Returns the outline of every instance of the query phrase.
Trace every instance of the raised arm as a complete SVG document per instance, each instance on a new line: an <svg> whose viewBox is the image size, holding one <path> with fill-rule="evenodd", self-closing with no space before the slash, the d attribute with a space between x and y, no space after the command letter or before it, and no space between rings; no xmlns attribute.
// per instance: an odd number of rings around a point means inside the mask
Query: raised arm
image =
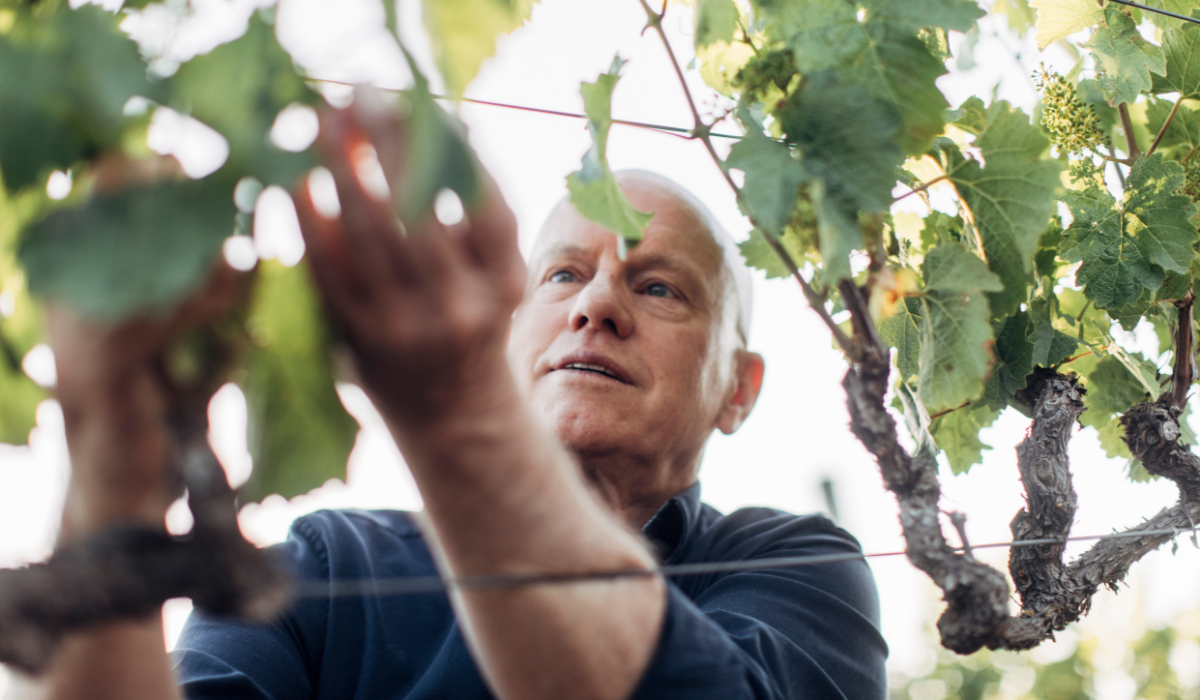
<svg viewBox="0 0 1200 700"><path fill-rule="evenodd" d="M58 371L57 397L63 407L71 462L71 478L63 514L60 542L86 537L120 522L134 522L161 528L172 496L163 467L169 457L170 444L164 421L164 399L155 369L170 339L181 328L223 312L237 292L236 272L223 267L206 290L168 319L160 321L139 320L112 327L81 320L66 309L51 307L49 318ZM179 697L165 649L161 617L154 615L147 619L114 624L66 639L46 679L48 698L100 700L136 698L166 700Z"/></svg>
<svg viewBox="0 0 1200 700"><path fill-rule="evenodd" d="M422 222L408 222L407 235L400 232L389 204L369 192L356 172L355 157L364 153L368 129L387 171L395 172L397 124L382 115L366 125L345 111L324 118L322 140L337 186L342 216L332 219L319 214L306 190L296 197L310 262L329 308L343 326L367 388L385 416L419 486L426 505L430 535L446 573L454 576L602 570L652 566L653 561L637 537L595 498L564 451L539 427L522 397L504 356L511 316L522 297L526 271L518 250L516 222L492 182L462 223L444 227L431 216ZM457 593L453 603L485 678L500 698L625 698L633 691L654 652L665 606L665 584L657 578Z"/></svg>

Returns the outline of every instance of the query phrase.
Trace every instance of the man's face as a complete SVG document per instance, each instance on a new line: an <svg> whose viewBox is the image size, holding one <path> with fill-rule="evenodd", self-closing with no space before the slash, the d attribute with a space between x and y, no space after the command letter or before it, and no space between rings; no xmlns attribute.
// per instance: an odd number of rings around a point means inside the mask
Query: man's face
<svg viewBox="0 0 1200 700"><path fill-rule="evenodd" d="M697 459L732 388L733 352L736 340L735 320L724 315L726 278L721 250L702 218L667 188L651 180L625 176L623 188L634 207L655 213L644 240L620 259L614 234L583 218L567 205L553 213L531 256L526 300L516 313L508 351L518 377L526 381L533 407L542 413L565 446L580 457L626 455L654 460L665 457L672 461Z"/></svg>

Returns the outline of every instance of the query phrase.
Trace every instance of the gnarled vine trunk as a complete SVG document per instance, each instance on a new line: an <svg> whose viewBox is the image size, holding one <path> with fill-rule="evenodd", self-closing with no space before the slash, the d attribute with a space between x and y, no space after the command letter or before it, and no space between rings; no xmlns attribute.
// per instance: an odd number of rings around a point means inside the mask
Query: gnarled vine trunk
<svg viewBox="0 0 1200 700"><path fill-rule="evenodd" d="M898 441L896 422L884 407L890 366L888 352L876 335L859 288L850 282L839 286L847 308L851 310L858 356L843 380L853 433L877 459L885 485L897 497L908 559L942 588L947 606L937 624L944 647L964 655L982 648L1020 650L1033 648L1085 614L1100 586L1115 587L1137 560L1175 537L1162 531L1193 529L1200 521L1200 458L1179 442L1181 405L1186 390L1167 392L1158 401L1134 405L1121 419L1129 448L1150 473L1173 480L1180 487L1180 502L1115 538L1100 541L1068 566L1062 557L1077 506L1066 449L1084 408L1083 391L1075 377L1040 368L1031 378L1021 397L1034 408L1028 436L1017 446L1018 467L1028 503L1010 524L1015 541L1038 542L1011 548L1009 569L1022 603L1019 614L1008 614L1009 589L1003 573L974 559L965 539L962 549L949 546L941 528L936 453L926 429L927 419L913 401L905 410L917 437L916 455L910 455ZM1192 379L1191 295L1180 307L1180 317L1190 320L1176 332L1176 381L1186 389Z"/></svg>

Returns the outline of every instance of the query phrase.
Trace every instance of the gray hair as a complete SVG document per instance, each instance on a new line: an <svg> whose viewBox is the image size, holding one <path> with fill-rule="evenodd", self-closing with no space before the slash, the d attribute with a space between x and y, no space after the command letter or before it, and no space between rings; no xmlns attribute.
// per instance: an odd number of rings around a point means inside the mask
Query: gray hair
<svg viewBox="0 0 1200 700"><path fill-rule="evenodd" d="M629 175L649 179L669 190L682 201L692 208L706 224L714 241L722 248L723 266L728 279L726 294L732 292L735 296L737 312L736 327L743 343L748 343L753 307L752 282L750 272L737 244L704 203L691 192L671 179L652 171L631 169L616 172L616 176Z"/></svg>

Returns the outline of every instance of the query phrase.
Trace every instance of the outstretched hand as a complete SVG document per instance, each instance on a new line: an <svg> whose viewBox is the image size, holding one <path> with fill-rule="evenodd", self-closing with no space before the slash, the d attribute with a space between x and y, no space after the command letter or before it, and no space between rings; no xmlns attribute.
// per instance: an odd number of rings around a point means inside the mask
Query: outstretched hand
<svg viewBox="0 0 1200 700"><path fill-rule="evenodd" d="M482 200L467 209L461 222L443 225L430 209L417 221L400 222L387 192L372 177L382 165L391 192L401 192L405 145L404 124L394 113L349 109L324 111L321 121L320 144L335 182L340 214L314 205L314 176L296 193L297 210L306 244L308 261L328 310L350 344L366 387L389 418L413 427L489 401L490 389L512 381L504 353L512 313L522 299L526 268L518 249L516 221L492 180L480 170Z"/></svg>

